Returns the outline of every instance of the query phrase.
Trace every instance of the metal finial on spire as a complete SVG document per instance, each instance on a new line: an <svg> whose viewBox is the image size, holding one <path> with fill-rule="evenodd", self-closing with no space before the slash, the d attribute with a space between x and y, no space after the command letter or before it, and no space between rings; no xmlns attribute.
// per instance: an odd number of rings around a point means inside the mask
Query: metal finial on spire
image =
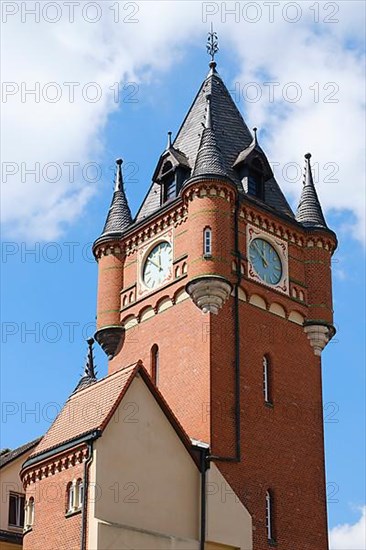
<svg viewBox="0 0 366 550"><path fill-rule="evenodd" d="M120 157L116 161L117 168L116 170L115 187L114 191L119 191L123 189L123 183L122 168L121 168L123 161Z"/></svg>
<svg viewBox="0 0 366 550"><path fill-rule="evenodd" d="M84 389L97 382L96 374L94 367L93 347L94 339L89 337L87 340L88 346L88 350L85 367L84 368L84 373L77 385L73 393L77 392Z"/></svg>
<svg viewBox="0 0 366 550"><path fill-rule="evenodd" d="M304 185L314 185L310 161L311 157L311 153L306 153L304 156L306 160L306 163L304 173Z"/></svg>
<svg viewBox="0 0 366 550"><path fill-rule="evenodd" d="M211 29L208 35L207 43L206 48L207 48L207 52L211 57L211 61L210 66L216 66L215 60L215 56L218 51L219 51L218 42L218 37L216 31L215 33L213 29L213 25L211 22Z"/></svg>
<svg viewBox="0 0 366 550"><path fill-rule="evenodd" d="M258 131L257 127L255 127L253 128L254 136L254 143L257 144L257 129Z"/></svg>
<svg viewBox="0 0 366 550"><path fill-rule="evenodd" d="M94 364L93 349L94 339L92 338L88 338L87 340L88 346L88 350L87 359L84 371L86 376L92 379L96 379L96 374L94 368Z"/></svg>
<svg viewBox="0 0 366 550"><path fill-rule="evenodd" d="M166 150L169 150L171 148L172 144L172 138L171 140L172 132L170 131L168 132L168 136Z"/></svg>

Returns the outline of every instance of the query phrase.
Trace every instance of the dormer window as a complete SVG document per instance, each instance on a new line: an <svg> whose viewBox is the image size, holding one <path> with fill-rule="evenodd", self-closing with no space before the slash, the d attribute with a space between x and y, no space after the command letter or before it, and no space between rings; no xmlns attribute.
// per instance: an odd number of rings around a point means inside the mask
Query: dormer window
<svg viewBox="0 0 366 550"><path fill-rule="evenodd" d="M176 196L176 177L174 169L172 164L170 161L166 161L162 167L161 178L162 184L163 202L166 202L175 198Z"/></svg>
<svg viewBox="0 0 366 550"><path fill-rule="evenodd" d="M177 197L184 182L189 177L190 171L190 167L187 159L184 154L176 150L171 146L160 158L153 176L153 181L160 185L160 205L163 205L168 202L173 200Z"/></svg>
<svg viewBox="0 0 366 550"><path fill-rule="evenodd" d="M175 198L176 194L176 184L174 174L172 174L172 177L164 183L164 195L165 202Z"/></svg>
<svg viewBox="0 0 366 550"><path fill-rule="evenodd" d="M247 191L249 194L261 199L263 199L264 192L263 191L263 172L261 163L258 159L254 159L254 161L250 164L248 168L247 185Z"/></svg>

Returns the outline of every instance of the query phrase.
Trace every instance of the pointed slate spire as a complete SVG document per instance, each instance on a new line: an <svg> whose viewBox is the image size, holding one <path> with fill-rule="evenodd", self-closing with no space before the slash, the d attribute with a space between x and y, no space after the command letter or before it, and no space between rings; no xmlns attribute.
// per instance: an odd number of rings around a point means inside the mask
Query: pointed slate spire
<svg viewBox="0 0 366 550"><path fill-rule="evenodd" d="M116 167L115 185L113 197L104 228L100 238L110 236L117 237L121 236L123 232L132 222L132 217L125 193L122 172L122 159L117 159L116 161L117 169Z"/></svg>
<svg viewBox="0 0 366 550"><path fill-rule="evenodd" d="M327 228L327 226L322 210L314 184L310 160L312 155L308 152L305 156L306 161L305 166L303 188L299 204L296 215L296 220L306 227L322 227Z"/></svg>
<svg viewBox="0 0 366 550"><path fill-rule="evenodd" d="M192 177L201 176L218 176L227 178L227 171L225 168L224 161L221 150L218 145L212 120L211 101L211 96L209 93L206 97L207 102L205 123L197 155Z"/></svg>
<svg viewBox="0 0 366 550"><path fill-rule="evenodd" d="M235 103L233 96L229 91L216 69L216 61L211 59L209 72L202 84L172 143L172 149L184 156L186 162L192 174L195 168L198 154L202 140L202 124L207 106L206 94L211 94L210 108L215 132L216 142L226 169L226 177L235 183L240 192L244 192L240 174L235 165L240 153L249 148L253 141L253 137ZM294 214L273 175L265 184L265 204L272 208L281 214L294 218ZM136 217L137 222L158 211L161 205L159 184L155 182L150 188Z"/></svg>
<svg viewBox="0 0 366 550"><path fill-rule="evenodd" d="M94 339L90 337L87 341L88 345L88 350L86 363L84 369L84 374L77 385L73 393L75 393L97 382L96 374L94 366L93 347Z"/></svg>

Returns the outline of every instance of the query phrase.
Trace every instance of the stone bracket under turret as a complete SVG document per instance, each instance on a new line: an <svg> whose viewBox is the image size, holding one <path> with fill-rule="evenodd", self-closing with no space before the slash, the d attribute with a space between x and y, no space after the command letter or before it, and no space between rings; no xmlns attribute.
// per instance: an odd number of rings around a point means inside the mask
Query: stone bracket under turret
<svg viewBox="0 0 366 550"><path fill-rule="evenodd" d="M317 324L308 324L304 326L304 330L310 342L310 344L313 349L315 355L320 357L322 352L325 347L335 334L335 330L333 326L321 324Z"/></svg>
<svg viewBox="0 0 366 550"><path fill-rule="evenodd" d="M121 326L108 326L98 330L95 334L94 338L96 340L108 357L110 361L116 354L117 350L119 349L121 340L125 329Z"/></svg>
<svg viewBox="0 0 366 550"><path fill-rule="evenodd" d="M186 285L186 290L197 307L202 310L203 313L212 313L217 314L231 294L232 286L225 278L218 276L214 276L204 276L193 280Z"/></svg>

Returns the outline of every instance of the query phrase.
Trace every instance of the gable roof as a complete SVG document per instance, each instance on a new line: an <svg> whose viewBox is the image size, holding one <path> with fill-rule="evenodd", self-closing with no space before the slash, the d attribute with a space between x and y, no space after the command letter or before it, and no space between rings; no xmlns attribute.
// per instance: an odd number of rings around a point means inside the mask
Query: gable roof
<svg viewBox="0 0 366 550"><path fill-rule="evenodd" d="M108 424L134 378L139 374L151 392L188 451L192 454L193 458L196 462L196 456L192 449L192 443L188 436L160 392L153 383L147 371L140 361L135 364L124 368L77 392L72 394L40 443L29 458L32 463L53 451L57 453L57 449L69 442L80 441L81 437L98 431L102 432Z"/></svg>
<svg viewBox="0 0 366 550"><path fill-rule="evenodd" d="M114 409L118 400L125 392L137 368L137 365L132 365L102 379L87 387L76 392L71 395L30 458L50 450L62 444L99 429L103 429Z"/></svg>
<svg viewBox="0 0 366 550"><path fill-rule="evenodd" d="M0 456L0 468L5 466L25 453L35 447L40 442L42 438L40 437L27 443L13 450L8 451Z"/></svg>
<svg viewBox="0 0 366 550"><path fill-rule="evenodd" d="M214 64L200 88L196 97L183 122L173 143L173 147L186 157L192 172L195 167L204 129L204 123L206 118L207 102L207 96L210 96L211 113L216 143L215 147L220 151L221 162L225 167L225 175L235 183L242 194L245 195L240 179L233 166L240 153L249 147L254 139L222 79L216 70ZM265 203L282 214L294 218L294 214L274 177L265 182ZM160 196L157 192L156 184L153 183L134 221L139 222L160 208Z"/></svg>

